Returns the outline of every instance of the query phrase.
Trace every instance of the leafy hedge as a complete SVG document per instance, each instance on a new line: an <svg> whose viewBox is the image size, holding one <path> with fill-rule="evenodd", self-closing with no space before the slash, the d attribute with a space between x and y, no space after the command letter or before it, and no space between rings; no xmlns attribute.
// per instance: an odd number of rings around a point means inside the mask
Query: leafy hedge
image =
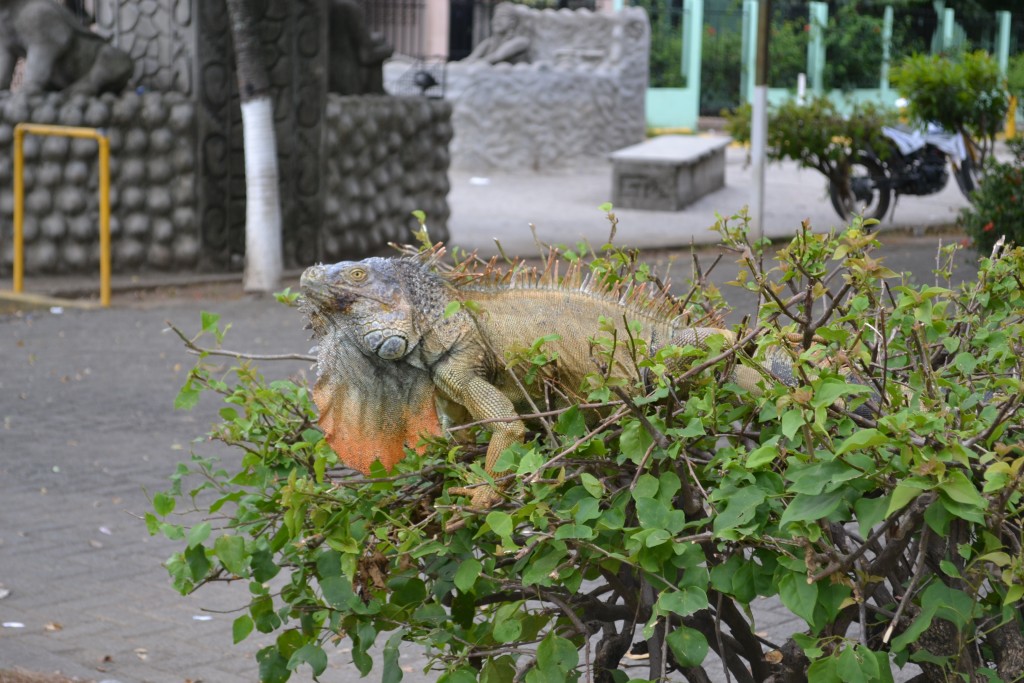
<svg viewBox="0 0 1024 683"><path fill-rule="evenodd" d="M981 167L992 150L996 134L1002 130L1009 103L1009 95L1004 78L995 59L983 51L975 51L951 57L940 55L914 55L906 58L891 70L890 79L893 87L909 100L909 115L920 123L937 123L947 130L960 132L966 135L969 143L977 147L976 164Z"/></svg>
<svg viewBox="0 0 1024 683"><path fill-rule="evenodd" d="M1024 135L1007 142L1013 158L1006 161L991 160L983 171L978 188L971 195L971 205L961 210L959 221L971 238L976 249L984 254L991 251L996 241L1003 237L1012 244L1024 245Z"/></svg>
<svg viewBox="0 0 1024 683"><path fill-rule="evenodd" d="M849 115L843 115L832 101L825 97L816 97L803 104L791 99L769 110L767 149L768 158L772 160L793 160L805 167L817 170L834 182L845 177L851 157L857 150L871 150L881 158L885 158L890 147L882 133L882 127L896 121L896 111L870 103L856 104ZM736 141L750 143L752 107L746 103L727 116L727 131Z"/></svg>
<svg viewBox="0 0 1024 683"><path fill-rule="evenodd" d="M487 438L486 425L459 430L459 441L436 440L422 457L411 452L395 471L366 477L341 469L317 429L307 386L286 381L265 383L252 363L243 361L225 377L205 350L178 398L181 408L194 404L201 392L214 392L226 401L211 435L238 451L230 465L198 455L180 465L169 491L155 495L149 528L181 543L166 565L181 592L232 577L249 581L252 601L233 624L236 642L255 630L278 635L258 656L261 681L285 681L298 666L324 672L327 648L350 640L355 667L390 682L402 679L397 650L404 641L426 646L440 683L591 680L627 682L622 659L634 642L646 639L650 655L643 680L661 679L674 670L690 681L706 681L713 668L727 667L734 681L891 681L891 669L915 662L926 681L1018 679L1024 674L1022 512L1024 360L1024 249L982 259L978 281L956 288L942 282L955 246L943 249L935 286L913 285L886 269L874 250L875 238L856 225L839 236L814 235L805 227L767 271L736 217L718 223L724 242L746 266L735 285L760 292L764 302L738 348L636 350L636 362L650 371L646 386L623 386L594 371L587 406L562 406L538 416L527 444L509 449L496 469L516 471L504 503L488 511L472 511L448 490L479 469ZM789 348L800 380L792 388L771 381L757 397L726 380L730 367L771 347ZM750 608L771 596L803 622L794 633L765 637ZM629 254L606 247L589 258L601 276L651 277ZM699 280L688 294L689 304L704 311L719 306L718 290ZM205 315L203 331L222 337L217 317ZM368 648L383 640L383 655L374 662ZM194 510L181 523L175 509Z"/></svg>

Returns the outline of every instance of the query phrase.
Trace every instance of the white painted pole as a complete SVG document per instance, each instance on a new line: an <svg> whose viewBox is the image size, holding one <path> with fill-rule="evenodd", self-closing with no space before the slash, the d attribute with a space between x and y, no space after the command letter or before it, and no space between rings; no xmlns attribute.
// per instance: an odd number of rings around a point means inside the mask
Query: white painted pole
<svg viewBox="0 0 1024 683"><path fill-rule="evenodd" d="M806 97L807 77L805 73L802 72L797 75L797 102L802 105L806 103Z"/></svg>
<svg viewBox="0 0 1024 683"><path fill-rule="evenodd" d="M771 13L771 0L762 0L759 4L757 58L754 93L752 104L751 137L752 186L750 211L751 223L750 237L756 241L765 236L764 213L764 199L768 120L767 106L768 82L768 54L769 24Z"/></svg>
<svg viewBox="0 0 1024 683"><path fill-rule="evenodd" d="M764 219L764 200L767 135L767 96L768 86L764 84L755 85L752 107L751 138L752 186L750 214L751 214L751 238L756 241L762 238L765 232Z"/></svg>

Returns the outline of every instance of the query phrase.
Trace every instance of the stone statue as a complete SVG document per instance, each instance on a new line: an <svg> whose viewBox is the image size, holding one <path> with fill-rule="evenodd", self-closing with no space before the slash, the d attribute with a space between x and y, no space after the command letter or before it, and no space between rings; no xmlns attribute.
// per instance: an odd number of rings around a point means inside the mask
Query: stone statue
<svg viewBox="0 0 1024 683"><path fill-rule="evenodd" d="M354 0L330 0L328 22L328 41L329 45L328 68L328 91L343 95L384 94L382 64L393 54L393 49L380 34L370 32L367 28L362 9Z"/></svg>
<svg viewBox="0 0 1024 683"><path fill-rule="evenodd" d="M515 63L531 62L529 53L531 41L520 24L514 5L510 3L501 3L495 7L491 22L492 34L477 45L469 55L462 60L469 62L477 61L493 64L502 62Z"/></svg>
<svg viewBox="0 0 1024 683"><path fill-rule="evenodd" d="M133 72L133 62L129 56L83 26L71 12L54 0L0 0L0 90L9 90L17 58L24 57L25 61L21 92L65 91L90 95L123 90Z"/></svg>

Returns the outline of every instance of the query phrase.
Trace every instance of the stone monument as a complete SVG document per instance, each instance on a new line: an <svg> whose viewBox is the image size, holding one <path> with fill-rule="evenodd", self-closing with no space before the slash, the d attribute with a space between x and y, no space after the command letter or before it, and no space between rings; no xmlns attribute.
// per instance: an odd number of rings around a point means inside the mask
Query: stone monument
<svg viewBox="0 0 1024 683"><path fill-rule="evenodd" d="M20 87L24 93L37 93L47 91L64 91L94 96L104 92L121 92L132 74L132 61L128 55L82 25L70 11L53 0L0 0L0 91L11 87L13 73L18 59L27 58Z"/></svg>
<svg viewBox="0 0 1024 683"><path fill-rule="evenodd" d="M615 14L596 13L586 9L539 10L505 2L495 7L492 36L465 60L448 65L445 95L453 104L452 122L456 134L451 147L453 165L469 169L539 169L577 164L591 158L604 158L610 151L642 141L646 126L645 109L650 31L645 10L630 6Z"/></svg>

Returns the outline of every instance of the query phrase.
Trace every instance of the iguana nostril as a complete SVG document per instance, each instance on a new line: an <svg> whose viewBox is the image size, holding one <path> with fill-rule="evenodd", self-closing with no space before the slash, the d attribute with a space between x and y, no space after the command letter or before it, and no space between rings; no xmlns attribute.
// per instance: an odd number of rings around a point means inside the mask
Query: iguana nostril
<svg viewBox="0 0 1024 683"><path fill-rule="evenodd" d="M377 353L379 357L390 360L399 359L406 355L407 343L405 338L398 336L391 336L385 340L378 350Z"/></svg>

